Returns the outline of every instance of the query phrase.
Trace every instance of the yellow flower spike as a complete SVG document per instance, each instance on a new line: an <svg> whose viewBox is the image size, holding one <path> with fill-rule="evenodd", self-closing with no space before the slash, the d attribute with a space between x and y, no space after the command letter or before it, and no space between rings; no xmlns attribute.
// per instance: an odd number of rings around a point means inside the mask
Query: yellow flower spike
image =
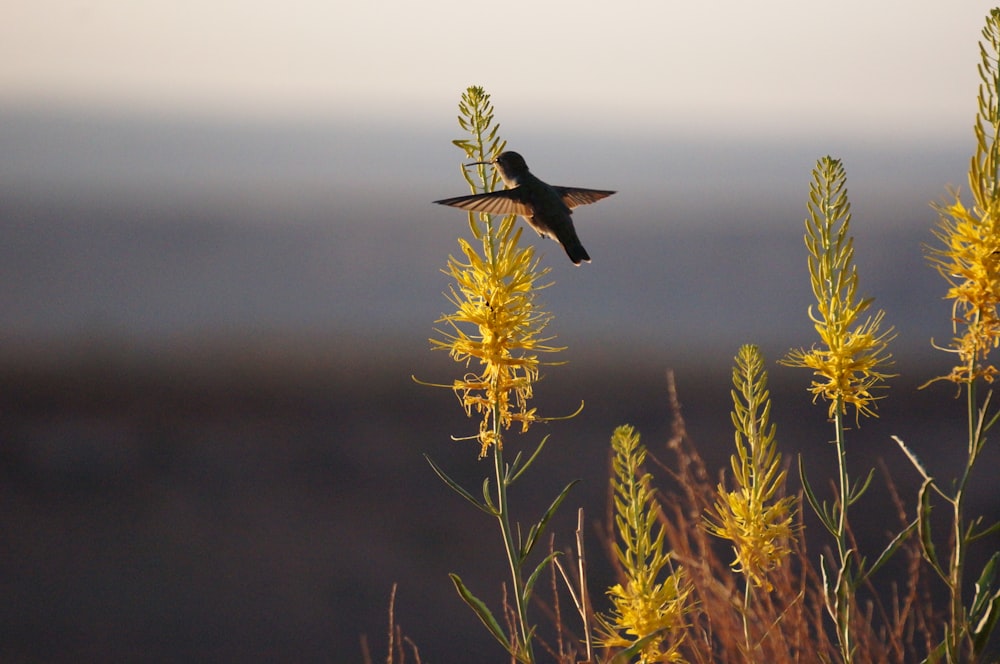
<svg viewBox="0 0 1000 664"><path fill-rule="evenodd" d="M775 426L769 422L770 401L763 359L757 346L747 345L740 348L733 371L733 419L737 453L730 458L736 486L733 491L727 491L720 483L716 505L707 519L708 532L731 541L735 555L732 568L745 576L750 585L769 591L773 588L766 576L790 553L794 497L777 497L785 481L785 471L780 469L781 461L775 442Z"/></svg>
<svg viewBox="0 0 1000 664"><path fill-rule="evenodd" d="M528 407L541 364L539 354L563 350L546 344L552 339L541 335L552 317L537 306L536 293L549 284L538 283L549 271L540 267L532 246L520 246L521 231L512 215L497 222L492 216L470 214L470 225L480 248L459 237L460 257L450 256L443 272L454 280L447 296L456 311L438 318L437 338L431 338L432 348L447 351L456 362L463 363L471 370L451 386L468 416L479 414L483 416L477 437L481 445L480 457L485 456L492 445L502 448L501 429L508 429L517 421L526 432L530 424L539 420L536 410ZM465 123L470 127L478 127L477 139L460 144L470 157L485 159L481 137L488 134L492 116L468 117ZM473 191L491 191L498 183L496 175L477 183L464 171ZM473 107L481 109L483 98L479 97L464 105L465 112L474 113ZM501 143L490 147L499 150Z"/></svg>
<svg viewBox="0 0 1000 664"><path fill-rule="evenodd" d="M857 299L858 276L853 260L853 239L847 235L851 216L846 187L846 177L841 161L828 156L819 160L813 172L805 240L809 253L808 265L812 289L817 301L816 314L810 309L810 317L823 345L791 351L780 363L789 366L811 368L816 376L810 387L815 399L821 397L830 402L829 412L831 418L839 411L846 414L848 406L853 406L857 415L875 416L875 390L891 375L881 369L891 363L891 355L885 351L895 335L892 328L880 332L885 312L880 311L862 320L873 299Z"/></svg>
<svg viewBox="0 0 1000 664"><path fill-rule="evenodd" d="M1000 344L1000 318L997 313L1000 296L1000 145L1000 102L996 94L1000 80L996 50L1000 43L1000 12L993 9L983 32L985 42L979 42L983 61L979 68L982 83L979 88L978 111L975 124L976 151L971 161L968 179L974 203L970 210L963 205L956 191L948 192L955 202L935 207L941 218L935 235L943 247L930 250L930 263L950 285L946 298L953 300L953 327L955 335L948 349L958 355L958 362L949 375L940 378L971 385L978 377L992 383L998 370L987 362L989 353Z"/></svg>
<svg viewBox="0 0 1000 664"><path fill-rule="evenodd" d="M620 426L614 432L612 438L614 476L612 480L618 539L615 543L615 551L626 577L626 583L613 585L607 592L613 607L610 615L597 617L602 634L601 643L608 647L635 648L643 638L649 641L638 651L640 664L684 661L679 651L683 636L684 621L692 588L683 568L670 566L671 553L664 550L665 531L662 526L653 534L661 509L650 486L651 476L641 470L647 450L639 443L639 436L631 426ZM662 581L658 581L665 569L668 573Z"/></svg>
<svg viewBox="0 0 1000 664"><path fill-rule="evenodd" d="M809 389L817 400L821 397L829 401L829 416L834 425L838 466L837 497L830 506L820 505L802 470L801 475L806 497L826 529L837 539L836 568L828 568L821 558L824 603L835 625L841 660L851 664L856 643L854 630L856 606L852 602L858 585L864 577L863 565L849 538L848 509L865 491L868 482L852 485L847 471L844 418L849 408L854 406L856 424L862 415L875 417L876 391L889 376L883 369L892 359L886 348L894 336L892 329L881 331L884 313L867 314L873 299L857 297L858 275L853 259L853 240L848 234L851 216L846 187L846 176L841 161L828 156L817 161L810 190L805 240L811 286L817 303L815 313L810 307L810 316L823 345L790 351L780 364L813 369L814 378Z"/></svg>
<svg viewBox="0 0 1000 664"><path fill-rule="evenodd" d="M940 223L934 234L945 247L931 250L930 259L933 266L948 282L950 288L945 296L953 301L953 327L956 332L949 349L958 355L958 362L950 374L941 378L960 383L969 383L980 377L991 383L998 370L987 362L989 352L1000 344L1000 319L996 310L1000 301L1000 228L996 204L987 205L986 211L978 206L971 210L964 207L956 193L952 192L956 202L936 207L940 215Z"/></svg>

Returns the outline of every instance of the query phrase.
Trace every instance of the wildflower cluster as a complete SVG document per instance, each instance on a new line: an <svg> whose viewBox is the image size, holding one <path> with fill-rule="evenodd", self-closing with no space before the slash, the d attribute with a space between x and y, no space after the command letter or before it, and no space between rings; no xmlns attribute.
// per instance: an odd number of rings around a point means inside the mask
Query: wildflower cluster
<svg viewBox="0 0 1000 664"><path fill-rule="evenodd" d="M627 579L626 584L616 584L607 591L613 606L611 615L600 619L605 636L603 642L605 646L630 648L638 654L640 663L683 661L679 651L686 604L691 588L681 567L672 570L665 579L659 580L664 569L670 565L670 552L664 552L664 529L660 527L654 537L654 527L662 512L650 486L651 476L641 470L647 452L639 441L639 436L631 426L620 426L613 432L612 445L614 452L612 481L614 492L615 520L620 539L613 547Z"/></svg>
<svg viewBox="0 0 1000 664"><path fill-rule="evenodd" d="M988 208L966 209L957 197L955 202L938 208L941 218L940 227L934 233L946 248L933 250L931 260L937 270L949 283L947 298L953 301L952 321L956 332L950 350L958 355L958 362L946 379L959 383L968 383L978 378L993 382L998 370L987 362L988 353L1000 343L1000 318L997 313L997 305L1000 301L1000 229L996 212ZM959 333L959 325L965 330Z"/></svg>
<svg viewBox="0 0 1000 664"><path fill-rule="evenodd" d="M849 534L848 509L866 490L872 474L863 483L851 483L847 470L844 417L849 406L855 407L855 417L874 415L875 397L872 390L889 376L880 369L892 358L885 350L893 336L892 329L882 332L880 328L884 314L880 311L862 320L872 303L871 299L859 299L857 295L858 275L853 260L853 238L847 235L851 216L845 183L846 177L841 161L828 156L818 160L810 190L805 240L811 286L817 301L818 316L810 306L809 314L824 346L791 351L782 362L787 365L812 368L816 377L809 388L816 400L821 396L830 402L828 415L834 424L838 467L837 496L833 503L820 502L808 480L800 457L800 474L806 499L825 527L837 540L836 564L821 556L821 571L826 609L834 622L842 661L851 664L856 646L856 634L853 628L856 590L869 572L855 550Z"/></svg>
<svg viewBox="0 0 1000 664"><path fill-rule="evenodd" d="M538 418L536 410L527 406L539 375L539 353L563 350L546 344L552 339L541 336L551 316L538 307L535 296L545 285L538 282L549 271L539 267L533 247L520 245L521 229L515 226L515 216L511 215L497 222L490 215L469 213L470 226L476 239L481 242L481 251L466 239L458 238L463 258L450 256L445 271L454 281L447 298L457 308L454 313L443 315L437 322L446 326L437 330L439 337L430 340L434 348L446 350L456 361L476 368L453 382L452 387L469 416L475 412L483 415L477 437L481 445L481 458L494 445L502 447L501 431L519 421L524 432ZM479 88L472 87L466 92L460 105L460 123L474 138L454 142L471 158L486 160L491 151L501 150L504 144L497 139L489 97ZM479 187L463 168L472 190L491 191L497 182L496 174L487 179L484 166L480 166Z"/></svg>
<svg viewBox="0 0 1000 664"><path fill-rule="evenodd" d="M547 345L540 334L551 317L536 307L537 280L548 271L539 269L532 248L518 245L521 229L515 229L513 216L501 221L496 233L491 236L494 251L492 256L478 254L475 248L463 239L458 239L466 261L450 256L446 272L455 280L448 299L457 307L457 312L443 316L437 321L448 325L447 329L438 331L442 338L430 340L435 348L447 349L452 358L467 365L475 362L482 370L468 373L454 382L453 388L470 417L475 412L484 414L478 436L483 457L491 445L502 446L500 427L509 428L513 422L521 422L523 432L537 419L536 409L528 407L538 375L539 361L537 352L553 352L560 349Z"/></svg>
<svg viewBox="0 0 1000 664"><path fill-rule="evenodd" d="M721 538L731 540L736 557L732 565L736 571L744 574L750 584L768 591L773 588L766 574L778 565L790 552L789 544L792 534L793 497L776 497L784 483L786 472L780 469L780 456L775 443L775 426L769 423L770 400L762 357L757 346L746 345L740 348L733 371L733 413L737 454L730 458L736 486L733 491L727 491L720 483L714 513L709 517L708 530Z"/></svg>
<svg viewBox="0 0 1000 664"><path fill-rule="evenodd" d="M831 418L837 413L846 413L848 406L854 406L858 415L874 415L875 396L871 390L891 375L882 372L882 367L889 363L891 357L885 350L893 336L892 329L879 331L885 313L880 310L862 321L873 300L857 298L858 275L853 260L853 239L847 235L851 215L845 184L846 178L841 161L828 156L820 159L813 173L806 224L805 242L809 253L808 265L812 289L817 301L818 316L810 306L810 316L824 346L794 350L782 361L785 365L811 368L818 377L809 387L815 398L823 397L830 403L829 414Z"/></svg>
<svg viewBox="0 0 1000 664"><path fill-rule="evenodd" d="M996 56L1000 49L1000 32L998 28L998 10L993 10L992 19L982 33L987 44L982 46L982 65L978 68L983 82L979 89L979 106L975 127L977 142L976 152L971 161L969 182L975 205L968 210L954 193L954 203L938 206L941 221L934 234L943 246L931 251L931 262L949 284L947 298L953 301L953 324L956 334L949 349L958 355L959 361L946 379L959 383L970 383L979 377L992 383L998 370L987 362L989 352L1000 344L1000 317L996 311L1000 299L1000 183L997 176L1000 163L1000 109L996 92L1000 87L1000 69Z"/></svg>

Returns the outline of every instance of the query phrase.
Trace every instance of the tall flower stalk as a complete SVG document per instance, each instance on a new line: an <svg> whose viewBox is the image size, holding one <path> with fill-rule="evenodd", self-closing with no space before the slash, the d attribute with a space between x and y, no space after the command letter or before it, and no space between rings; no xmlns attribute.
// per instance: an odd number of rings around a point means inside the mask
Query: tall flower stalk
<svg viewBox="0 0 1000 664"><path fill-rule="evenodd" d="M978 386L993 383L998 373L988 356L1000 343L1000 317L997 310L1000 299L1000 107L1000 9L992 9L982 33L978 111L975 124L976 150L970 162L969 180L974 206L966 209L955 192L953 202L937 207L941 219L935 234L941 246L930 251L930 262L950 286L946 297L952 300L954 337L946 350L955 354L957 362L949 374L938 379L953 381L965 391L968 427L968 439L964 471L951 488L944 487L932 478L900 439L896 439L925 480L919 494L918 520L924 557L946 585L949 595L949 618L944 638L932 654L932 658L953 662L973 661L983 651L1000 614L1000 589L997 584L1000 552L994 553L978 577L972 602L967 606L963 597L967 552L973 542L1000 532L1000 522L985 527L979 519L970 520L965 513L965 500L971 472L986 443L986 435L1000 416L1000 412L990 413L991 391L980 400ZM950 507L950 550L947 560L937 552L932 539L930 519L932 491Z"/></svg>
<svg viewBox="0 0 1000 664"><path fill-rule="evenodd" d="M552 317L535 303L540 280L549 270L540 268L532 247L520 245L521 231L513 215L501 219L485 214L469 213L469 224L475 243L459 238L461 257L450 256L444 272L454 280L447 297L456 310L438 319L437 337L430 339L433 348L447 351L454 360L467 368L465 375L446 386L454 391L469 417L479 417L478 434L468 437L478 441L480 458L492 452L494 464L493 488L488 477L483 483L483 500L475 498L428 458L433 469L452 489L498 521L510 572L516 629L508 635L485 603L474 595L455 573L451 577L460 596L473 609L493 636L520 662L534 663L532 643L534 631L526 612L536 578L552 557L547 556L525 577L526 562L552 516L575 482L568 484L524 537L520 526L511 520L508 489L537 457L545 442L544 438L525 463L518 453L511 464L504 461L504 434L517 422L524 433L540 417L529 405L541 363L538 353L554 353L562 349L550 345L542 333ZM459 124L470 136L454 141L468 160L487 161L506 145L499 137L489 96L481 87L469 87L459 105ZM474 194L495 189L500 178L480 164L472 175L463 165L462 172Z"/></svg>
<svg viewBox="0 0 1000 664"><path fill-rule="evenodd" d="M735 559L731 566L746 578L743 618L744 641L748 657L754 651L747 622L748 609L755 587L769 593L773 588L767 574L780 565L790 552L795 498L781 495L786 474L781 468L781 456L775 443L775 425L769 421L770 399L763 357L757 346L745 345L738 350L732 376L733 420L737 453L730 458L735 487L729 492L721 483L718 488L716 503L707 518L707 529L713 534L732 542Z"/></svg>
<svg viewBox="0 0 1000 664"><path fill-rule="evenodd" d="M618 536L614 544L614 550L625 576L624 581L611 587L608 592L613 608L610 615L598 617L604 635L602 642L605 646L624 648L612 662L638 661L642 664L684 661L679 651L683 637L684 617L691 588L682 567L672 567L670 552L664 550L665 531L662 525L655 529L662 512L651 485L651 476L642 469L646 453L635 430L629 426L620 426L612 434L612 447L614 452L612 485L614 497L615 523Z"/></svg>
<svg viewBox="0 0 1000 664"><path fill-rule="evenodd" d="M810 306L810 317L823 344L791 351L782 362L787 365L812 369L815 377L810 387L815 400L823 397L829 404L829 415L834 425L838 467L837 491L832 505L820 504L806 477L801 458L799 465L807 500L836 541L837 559L835 568L821 558L821 566L827 610L835 624L840 653L844 663L853 661L854 641L851 629L854 591L867 574L857 552L852 549L848 534L848 509L867 489L872 473L861 484L850 482L846 464L845 417L850 406L854 408L856 422L862 415L873 416L876 398L874 392L889 375L883 372L891 358L886 349L893 336L892 328L882 332L883 311L868 314L873 300L857 296L858 276L854 263L853 240L848 234L851 217L846 185L846 175L840 160L827 156L817 161L810 190L805 240L809 254L808 265L812 289L817 302L815 312ZM884 554L876 565L884 561Z"/></svg>

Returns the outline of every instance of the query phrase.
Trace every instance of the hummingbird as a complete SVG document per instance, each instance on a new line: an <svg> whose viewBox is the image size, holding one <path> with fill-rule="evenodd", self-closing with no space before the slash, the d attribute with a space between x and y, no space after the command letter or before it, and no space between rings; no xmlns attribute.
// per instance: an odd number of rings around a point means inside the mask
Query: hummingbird
<svg viewBox="0 0 1000 664"><path fill-rule="evenodd" d="M590 257L580 242L571 219L572 209L581 205L593 203L617 192L611 191L549 185L531 173L522 156L518 152L508 151L499 154L489 161L465 164L469 166L483 164L494 166L507 188L503 190L438 200L433 203L456 207L469 211L506 215L517 214L542 237L550 237L561 244L572 262L577 266L583 261L590 262Z"/></svg>

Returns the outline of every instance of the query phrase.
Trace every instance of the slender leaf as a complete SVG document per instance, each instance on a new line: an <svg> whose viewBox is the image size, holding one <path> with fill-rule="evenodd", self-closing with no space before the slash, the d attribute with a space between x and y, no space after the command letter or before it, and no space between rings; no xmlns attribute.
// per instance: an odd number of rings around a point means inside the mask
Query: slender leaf
<svg viewBox="0 0 1000 664"><path fill-rule="evenodd" d="M830 598L836 595L833 587L831 587L827 569L828 564L825 557L821 553L820 558L820 566L823 590L827 605L829 611L830 609ZM834 611L830 610L831 615L834 615Z"/></svg>
<svg viewBox="0 0 1000 664"><path fill-rule="evenodd" d="M482 489L484 500L484 504L488 509L488 513L495 515L499 514L499 511L496 507L492 499L491 493L489 488L490 484L490 478L488 476L484 478Z"/></svg>
<svg viewBox="0 0 1000 664"><path fill-rule="evenodd" d="M510 484L509 479L512 473L514 473L519 466L522 455L522 451L518 450L512 462L505 469L504 478L505 476L505 483L508 487Z"/></svg>
<svg viewBox="0 0 1000 664"><path fill-rule="evenodd" d="M974 533L969 532L969 541L972 542L985 537L997 534L1000 530L1000 520L988 528L984 530Z"/></svg>
<svg viewBox="0 0 1000 664"><path fill-rule="evenodd" d="M947 638L941 642L929 653L927 658L923 660L923 664L938 664L944 656L947 646ZM946 636L949 630L948 631L946 624L945 629Z"/></svg>
<svg viewBox="0 0 1000 664"><path fill-rule="evenodd" d="M549 565L553 559L562 554L555 550L545 557L536 567L526 582L524 588L524 601L526 605L530 599L533 588L538 577L548 564Z"/></svg>
<svg viewBox="0 0 1000 664"><path fill-rule="evenodd" d="M483 505L462 487L445 473L426 453L424 456L434 471L444 483L457 493L479 509L488 514L495 515L495 511L492 510L490 506Z"/></svg>
<svg viewBox="0 0 1000 664"><path fill-rule="evenodd" d="M993 414L993 415L988 422L983 422L980 431L979 439L983 441L983 436L1000 418L1000 410L999 410ZM993 390L989 390L984 400L980 410L982 418L988 410L989 403L993 394Z"/></svg>
<svg viewBox="0 0 1000 664"><path fill-rule="evenodd" d="M798 463L800 476L804 491L808 502L823 524L826 529L833 534L836 534L836 528L826 511L825 506L821 507L819 502L810 484L807 479L802 456L799 454Z"/></svg>
<svg viewBox="0 0 1000 664"><path fill-rule="evenodd" d="M510 654L514 654L512 646L502 628L498 622L484 603L471 593L461 580L457 574L450 573L449 576L453 582L458 593L468 606L470 606L490 632Z"/></svg>
<svg viewBox="0 0 1000 664"><path fill-rule="evenodd" d="M848 507L862 497L862 496L867 490L873 478L874 472L874 468L871 468L866 478L859 489L857 483L853 490L849 491L849 496L847 502Z"/></svg>
<svg viewBox="0 0 1000 664"><path fill-rule="evenodd" d="M843 559L843 568L838 571L838 577L837 584L838 590L844 588L853 593L859 582L852 573L852 563L849 561L853 558L858 558L859 554L853 549L847 549ZM860 568L863 563L863 558L861 563L855 563Z"/></svg>
<svg viewBox="0 0 1000 664"><path fill-rule="evenodd" d="M975 585L975 595L970 606L969 617L973 639L973 648L976 653L982 652L988 642L1000 615L1000 589L994 588L997 567L1000 562L1000 552L995 552L987 563Z"/></svg>
<svg viewBox="0 0 1000 664"><path fill-rule="evenodd" d="M918 527L919 517L918 517L895 537L886 547L867 573L867 575L873 574L890 559L902 544Z"/></svg>
<svg viewBox="0 0 1000 664"><path fill-rule="evenodd" d="M545 512L537 523L531 527L521 553L522 560L528 556L542 534L555 512L568 494L569 490L582 480L577 479L572 481L564 488Z"/></svg>
<svg viewBox="0 0 1000 664"><path fill-rule="evenodd" d="M644 648L655 639L660 638L666 628L652 633L638 640L626 649L619 652L606 663L609 664L629 664L635 656L639 655Z"/></svg>
<svg viewBox="0 0 1000 664"><path fill-rule="evenodd" d="M921 543L921 549L924 557L932 567L947 584L948 576L941 567L937 557L932 538L930 519L931 509L929 488L934 484L931 479L925 479L918 493L918 530Z"/></svg>
<svg viewBox="0 0 1000 664"><path fill-rule="evenodd" d="M519 455L515 461L514 467L516 471L513 475L507 482L508 486L518 479L532 464L539 454L550 436L546 435L542 439L531 456L520 470L516 470L517 460L520 458Z"/></svg>
<svg viewBox="0 0 1000 664"><path fill-rule="evenodd" d="M900 447L904 454L915 468L925 480L930 480L931 478L918 458L905 444L903 440L897 436L893 435L891 437Z"/></svg>

